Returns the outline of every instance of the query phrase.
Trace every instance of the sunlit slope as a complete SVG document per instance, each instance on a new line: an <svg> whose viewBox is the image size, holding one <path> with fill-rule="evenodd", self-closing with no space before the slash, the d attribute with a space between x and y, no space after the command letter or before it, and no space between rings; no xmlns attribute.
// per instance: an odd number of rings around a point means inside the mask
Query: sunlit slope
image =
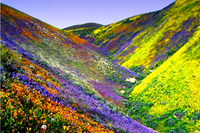
<svg viewBox="0 0 200 133"><path fill-rule="evenodd" d="M93 32L96 38L94 44L109 51L113 55L109 58L111 58L123 66L135 70L152 69L156 68L172 55L179 49L188 41L189 37L193 35L199 22L200 16L199 17L200 7L200 2L197 0L178 0L162 10L155 12L140 15L136 16L105 26L100 27Z"/></svg>
<svg viewBox="0 0 200 133"><path fill-rule="evenodd" d="M198 26L197 30L186 44L171 57L152 73L148 76L137 86L133 90L131 94L131 98L135 101L142 103L147 103L151 106L145 106L145 104L137 108L139 112L132 112L133 117L136 118L139 116L143 122L152 127L154 126L159 131L167 131L165 132L173 131L184 130L188 132L200 131L200 26ZM143 110L141 114L137 114L142 110ZM130 107L130 111L134 111Z"/></svg>

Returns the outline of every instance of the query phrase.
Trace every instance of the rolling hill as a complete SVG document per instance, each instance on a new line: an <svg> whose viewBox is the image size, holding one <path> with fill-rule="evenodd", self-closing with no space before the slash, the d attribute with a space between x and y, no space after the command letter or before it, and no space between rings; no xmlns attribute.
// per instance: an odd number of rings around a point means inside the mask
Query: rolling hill
<svg viewBox="0 0 200 133"><path fill-rule="evenodd" d="M87 33L95 39L93 44L109 52L110 54L108 58L121 65L134 71L143 76L144 80L135 84L129 96L128 92L130 102L125 100L126 108L126 113L132 118L145 125L154 129L159 132L169 132L173 133L180 132L196 132L200 131L200 122L199 124L200 116L200 107L199 109L200 101L199 89L200 57L199 29L200 21L200 2L197 0L178 0L159 11L139 15L132 17L107 25L98 28L91 33Z"/></svg>
<svg viewBox="0 0 200 133"><path fill-rule="evenodd" d="M83 39L84 39L91 43L94 43L95 39L94 35L92 34L94 30L98 29L99 27L103 26L103 25L95 23L85 23L87 24L77 25L72 26L62 29L64 30ZM108 55L109 54L105 55L108 56Z"/></svg>
<svg viewBox="0 0 200 133"><path fill-rule="evenodd" d="M149 72L151 70L155 69L159 66L166 60L170 57L185 44L194 33L196 29L199 24L199 10L200 4L198 0L178 0L161 10L154 12L139 15L122 20L108 25L102 26L98 28L91 33L84 36L92 36L94 39L94 45L106 50L111 54L108 57L112 60L125 67L135 71L146 76ZM84 32L82 31L76 31L79 32ZM147 74L142 74L145 72ZM85 39L87 38L81 37Z"/></svg>
<svg viewBox="0 0 200 133"><path fill-rule="evenodd" d="M103 25L96 23L84 23L86 24L75 25L64 28L63 30L73 30L83 28L98 28L102 26L103 26Z"/></svg>
<svg viewBox="0 0 200 133"><path fill-rule="evenodd" d="M143 123L161 132L193 132L200 131L200 75L200 26L198 26L192 37L190 37L189 41L172 56L153 72L149 75L137 86L133 90L130 97L134 103L131 104L135 106L129 106L128 112L131 116L132 114L134 119L137 119Z"/></svg>
<svg viewBox="0 0 200 133"><path fill-rule="evenodd" d="M6 5L1 4L1 110L2 130L5 132L48 132L52 131L59 132L112 132L121 133L125 132L142 133L160 132L173 133L200 132L200 35L200 2L197 0L178 0L161 10L135 16L104 26L94 23L90 23L68 27L62 30L45 23Z"/></svg>
<svg viewBox="0 0 200 133"><path fill-rule="evenodd" d="M1 86L1 109L2 131L7 132L11 131L16 132L34 132L47 130L47 132L53 131L58 132L64 131L89 132L155 132L141 125L123 114L120 108L125 106L120 102L125 98L119 94L121 90L129 87L133 84L125 80L128 78L139 77L136 73L121 66L103 57L95 51L104 51L94 46L87 41L77 37L69 33L49 25L39 20L10 7L3 4L1 4ZM91 48L96 50L91 50Z"/></svg>

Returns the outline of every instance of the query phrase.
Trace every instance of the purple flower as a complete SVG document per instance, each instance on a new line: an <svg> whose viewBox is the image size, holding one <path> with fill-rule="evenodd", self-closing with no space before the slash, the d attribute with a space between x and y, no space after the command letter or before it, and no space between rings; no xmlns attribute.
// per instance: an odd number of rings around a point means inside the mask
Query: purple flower
<svg viewBox="0 0 200 133"><path fill-rule="evenodd" d="M54 120L54 118L51 118L52 123Z"/></svg>

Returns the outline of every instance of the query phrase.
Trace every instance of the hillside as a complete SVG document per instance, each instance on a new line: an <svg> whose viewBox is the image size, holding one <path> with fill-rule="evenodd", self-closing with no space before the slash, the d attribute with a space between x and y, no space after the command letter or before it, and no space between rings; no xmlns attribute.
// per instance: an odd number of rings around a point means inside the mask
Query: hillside
<svg viewBox="0 0 200 133"><path fill-rule="evenodd" d="M109 58L113 60L119 64L125 67L141 73L145 72L144 76L148 75L150 70L155 69L163 63L167 59L170 57L186 43L196 30L197 25L199 25L199 16L200 4L198 0L186 0L182 1L178 0L161 10L154 12L143 14L128 18L118 22L113 23L109 25L103 26L95 30L87 36L93 36L94 44L99 47L106 50L110 53ZM81 38L88 39L83 37Z"/></svg>
<svg viewBox="0 0 200 133"><path fill-rule="evenodd" d="M1 43L0 47L1 55L1 89L0 93L1 103L1 132L69 132L130 133L152 133L156 132L173 133L200 132L200 12L200 0L178 0L161 10L131 17L105 26L95 23L89 23L68 27L62 30L52 26L28 15L13 8L1 3Z"/></svg>
<svg viewBox="0 0 200 133"><path fill-rule="evenodd" d="M74 35L75 35L81 38L86 40L91 43L94 43L95 39L94 35L92 34L94 30L98 29L99 27L103 26L103 25L95 23L87 23L85 24L72 26L62 29L65 31L73 34ZM109 56L107 53L106 56Z"/></svg>
<svg viewBox="0 0 200 133"><path fill-rule="evenodd" d="M48 131L54 130L57 131L65 130L78 131L96 131L100 132L105 131L112 130L116 132L123 131L129 132L152 131L127 117L120 111L121 101L125 98L117 94L120 90L128 87L132 84L126 81L126 78L137 76L135 73L116 64L101 56L87 47L91 44L86 41L47 24L3 4L1 4L1 56L2 60L1 67L1 88L2 108L1 112L3 121L2 130L6 132L12 130L21 132L28 131L41 131L42 124L47 126ZM19 124L13 124L14 120ZM42 121L37 123L38 119ZM8 120L6 116L10 116ZM129 121L128 123L124 121ZM24 128L29 127L29 129Z"/></svg>
<svg viewBox="0 0 200 133"><path fill-rule="evenodd" d="M199 83L200 75L200 26L198 26L196 30L187 43L172 56L153 72L149 75L137 86L133 90L130 97L134 103L131 104L135 106L128 106L129 109L127 111L134 119L138 119L138 121L142 121L142 123L154 128L158 131L163 132L191 132L200 131L200 81Z"/></svg>
<svg viewBox="0 0 200 133"><path fill-rule="evenodd" d="M64 28L62 29L65 30L73 30L81 28L98 28L102 26L103 26L103 25L96 23L84 23L86 24L75 25Z"/></svg>
<svg viewBox="0 0 200 133"><path fill-rule="evenodd" d="M126 107L126 112L130 117L139 122L160 132L169 132L173 133L180 132L196 132L200 131L200 92L199 90L200 86L199 81L200 65L200 40L199 28L200 22L200 2L197 0L178 0L159 11L139 15L101 27L89 34L94 37L94 44L99 47L106 50L110 53L109 58L121 65L137 72L145 77L139 85L134 84L133 90L129 97L129 99L133 102L125 101Z"/></svg>

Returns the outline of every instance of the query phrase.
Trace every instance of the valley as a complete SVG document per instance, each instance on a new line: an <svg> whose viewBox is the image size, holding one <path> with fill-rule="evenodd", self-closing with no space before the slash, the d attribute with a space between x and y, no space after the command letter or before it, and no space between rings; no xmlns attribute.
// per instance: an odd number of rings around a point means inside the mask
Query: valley
<svg viewBox="0 0 200 133"><path fill-rule="evenodd" d="M135 16L107 25L103 25L96 23L90 23L82 24L60 29L50 25L36 18L30 16L16 9L1 3L1 128L2 132L98 132L103 133L112 132L121 133L125 132L136 133L149 133L160 132L173 133L196 132L200 131L200 38L200 2L197 0L177 0L161 10Z"/></svg>

